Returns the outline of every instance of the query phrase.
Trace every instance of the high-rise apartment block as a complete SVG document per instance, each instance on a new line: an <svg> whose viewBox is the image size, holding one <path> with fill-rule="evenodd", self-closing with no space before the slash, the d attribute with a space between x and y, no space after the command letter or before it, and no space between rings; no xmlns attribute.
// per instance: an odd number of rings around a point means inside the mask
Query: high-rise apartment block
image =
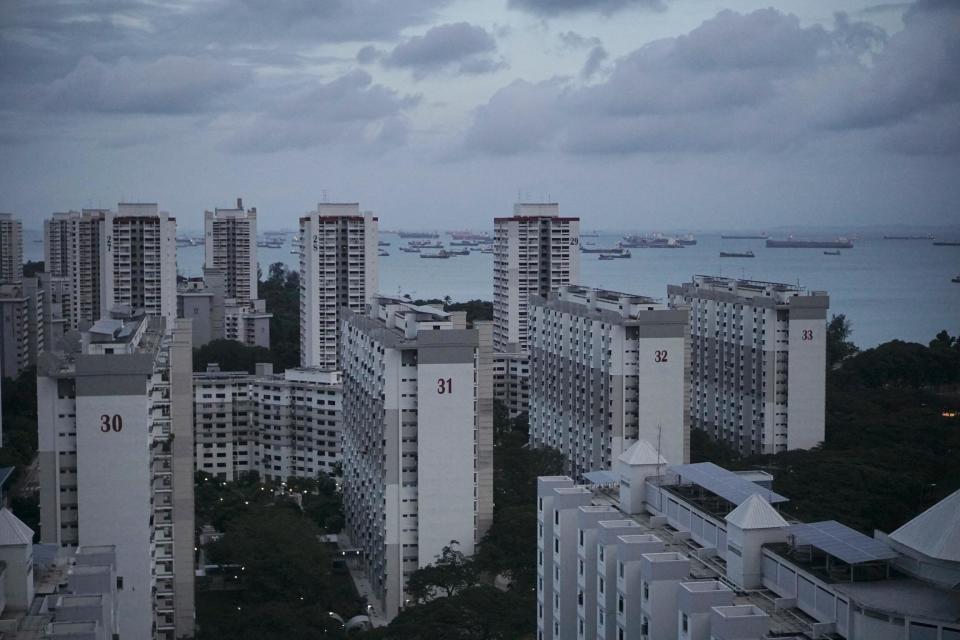
<svg viewBox="0 0 960 640"><path fill-rule="evenodd" d="M444 546L458 540L460 551L470 555L492 520L492 404L490 326L487 322L467 330L464 313L446 313L430 307L418 307L397 299L375 296L366 314L347 312L343 326L343 491L347 531L352 544L361 550L378 609L390 619L406 604L405 583L411 572L436 561Z"/></svg>
<svg viewBox="0 0 960 640"><path fill-rule="evenodd" d="M513 217L499 217L494 219L495 238L494 246L494 347L497 352L527 351L529 310L528 301L531 295L545 296L561 286L578 283L580 264L579 241L579 217L560 217L558 203L516 203Z"/></svg>
<svg viewBox="0 0 960 640"><path fill-rule="evenodd" d="M255 207L244 211L242 200L238 198L236 209L217 209L205 211L205 263L208 268L220 269L224 276L224 296L242 303L257 299L258 279L257 242L257 211Z"/></svg>
<svg viewBox="0 0 960 640"><path fill-rule="evenodd" d="M848 640L880 640L960 637L960 595L955 591L960 578L960 522L956 519L960 490L888 535L877 531L872 538L834 521L807 523L789 522L777 510L788 499L770 490L772 477L762 472L732 472L710 463L668 465L649 442L640 440L618 458L614 475L620 491L578 485L565 476L540 477L537 490L537 640L769 640L773 638L840 638Z"/></svg>
<svg viewBox="0 0 960 640"><path fill-rule="evenodd" d="M361 213L357 203L320 203L316 210L300 218L300 366L327 369L339 369L341 311L345 309L363 313L366 305L377 291L378 281L378 219L369 212Z"/></svg>
<svg viewBox="0 0 960 640"><path fill-rule="evenodd" d="M0 284L19 284L23 278L23 254L22 223L20 219L15 217L10 213L0 213Z"/></svg>
<svg viewBox="0 0 960 640"><path fill-rule="evenodd" d="M771 453L812 447L824 440L826 355L826 318L830 300L826 292L810 291L788 284L698 275L691 282L667 286L670 306L689 310L691 357L691 384L690 409L693 426L724 442L742 454Z"/></svg>
<svg viewBox="0 0 960 640"><path fill-rule="evenodd" d="M528 357L529 298L535 295L545 297L554 289L579 282L579 218L560 217L558 203L516 203L512 217L494 218L494 315L493 342L495 353L494 380L495 398L506 406L512 417L527 411L529 362Z"/></svg>
<svg viewBox="0 0 960 640"><path fill-rule="evenodd" d="M42 542L71 547L115 544L119 606L122 613L120 637L170 639L192 636L194 619L194 556L192 350L189 324L182 321L166 329L165 318L152 316L100 319L62 354L46 353L41 359L37 381Z"/></svg>
<svg viewBox="0 0 960 640"><path fill-rule="evenodd" d="M45 271L50 277L53 300L59 307L65 330L78 329L83 322L86 327L99 319L107 316L114 303L112 274L114 261L112 232L114 213L108 210L87 210L56 213L44 222L44 243Z"/></svg>
<svg viewBox="0 0 960 640"><path fill-rule="evenodd" d="M172 327L177 315L176 298L176 220L164 211L160 211L156 203L120 203L113 219L107 242L107 251L112 253L113 300L115 304L127 306L134 310L143 309L148 315L163 316Z"/></svg>
<svg viewBox="0 0 960 640"><path fill-rule="evenodd" d="M313 369L291 369L276 375L269 364L260 364L255 375L244 372L222 372L215 366L208 367L208 371L194 375L195 400L196 469L231 481L250 471L257 471L265 480L284 481L291 477L315 478L319 473L333 474L337 463L341 460L340 437L342 389L339 372Z"/></svg>
<svg viewBox="0 0 960 640"><path fill-rule="evenodd" d="M23 370L36 365L38 355L44 348L44 291L41 289L37 277L23 279L20 284L0 284L0 376L11 378L16 378Z"/></svg>
<svg viewBox="0 0 960 640"><path fill-rule="evenodd" d="M689 424L687 412L688 366L687 344L688 322L686 311L669 309L665 303L637 295L576 286L562 286L544 298L534 294L530 298L530 396L529 405L530 441L533 446L554 448L564 454L571 475L580 479L586 472L609 469L616 458L639 439L654 443L666 459L685 463L689 458Z"/></svg>

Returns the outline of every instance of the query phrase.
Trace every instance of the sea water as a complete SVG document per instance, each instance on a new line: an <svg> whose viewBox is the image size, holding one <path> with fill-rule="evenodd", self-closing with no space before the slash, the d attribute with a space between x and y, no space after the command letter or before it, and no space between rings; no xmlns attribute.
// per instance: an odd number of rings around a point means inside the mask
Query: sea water
<svg viewBox="0 0 960 640"><path fill-rule="evenodd" d="M960 334L960 284L950 280L960 274L960 247L934 246L927 240L888 240L867 238L856 240L854 249L842 249L839 256L825 255L823 249L767 249L763 240L730 240L717 235L697 234L698 244L680 249L631 249L632 258L600 261L597 254L581 253L581 284L664 299L667 285L684 283L697 273L787 283L830 294L830 314L844 313L853 325L853 341L863 349L893 339L926 343L943 328L953 335ZM399 251L408 242L393 234L381 233L381 240L391 244L383 248L391 255L379 258L379 291L386 294L408 294L413 298L450 298L456 301L492 298L493 255L476 252L447 259L422 259L418 254ZM295 270L299 260L288 236L282 248L258 248L258 261L265 276L271 263L280 262ZM200 275L204 259L204 246L178 247L178 272L183 275ZM24 231L24 251L26 260L42 260L41 234L32 231ZM599 237L583 237L580 242L592 242L597 247L612 247L623 237L620 233L601 232ZM754 252L756 258L719 258L720 251ZM447 235L439 238L449 247Z"/></svg>

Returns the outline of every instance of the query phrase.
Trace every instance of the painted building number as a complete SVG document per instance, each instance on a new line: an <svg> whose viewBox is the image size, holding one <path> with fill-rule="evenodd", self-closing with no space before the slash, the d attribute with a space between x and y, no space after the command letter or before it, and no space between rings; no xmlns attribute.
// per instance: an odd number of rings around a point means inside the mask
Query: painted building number
<svg viewBox="0 0 960 640"><path fill-rule="evenodd" d="M806 329L801 331L801 337L802 341L812 341L814 338L814 330Z"/></svg>
<svg viewBox="0 0 960 640"><path fill-rule="evenodd" d="M444 378L438 378L437 383L437 393L441 395L446 394L452 394L452 378L442 379Z"/></svg>
<svg viewBox="0 0 960 640"><path fill-rule="evenodd" d="M111 431L116 432L120 432L123 427L122 416L115 414L111 416L107 414L103 414L100 418L100 431L106 433Z"/></svg>
<svg viewBox="0 0 960 640"><path fill-rule="evenodd" d="M663 363L668 362L668 350L655 350L655 363Z"/></svg>

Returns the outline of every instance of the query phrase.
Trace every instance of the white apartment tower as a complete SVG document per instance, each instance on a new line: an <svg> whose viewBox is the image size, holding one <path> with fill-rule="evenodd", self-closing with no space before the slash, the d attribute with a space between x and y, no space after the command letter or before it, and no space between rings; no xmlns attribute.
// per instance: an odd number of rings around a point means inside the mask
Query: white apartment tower
<svg viewBox="0 0 960 640"><path fill-rule="evenodd" d="M362 550L377 608L390 619L405 605L405 582L410 573L435 561L445 545L458 540L460 550L470 556L492 520L492 404L490 324L480 322L475 329L466 329L465 313L449 314L430 307L419 307L388 297L374 297L366 314L347 312L343 325L343 491L347 531L353 545Z"/></svg>
<svg viewBox="0 0 960 640"><path fill-rule="evenodd" d="M610 469L615 459L639 439L654 443L668 461L680 463L689 460L687 311L669 309L666 304L643 296L576 286L563 286L546 297L530 296L530 396L529 403L530 445L551 447L563 453L571 476L581 478L586 472Z"/></svg>
<svg viewBox="0 0 960 640"><path fill-rule="evenodd" d="M691 387L690 408L693 425L745 455L774 453L794 449L806 449L824 441L826 354L826 318L830 300L826 292L805 290L796 285L698 275L689 283L667 286L670 306L689 310L691 357L690 380Z"/></svg>
<svg viewBox="0 0 960 640"><path fill-rule="evenodd" d="M357 203L320 203L316 210L300 218L300 334L301 366L328 369L339 369L341 310L345 308L362 313L378 287L378 219L369 212L361 213Z"/></svg>
<svg viewBox="0 0 960 640"><path fill-rule="evenodd" d="M224 275L224 296L245 303L257 298L258 281L257 242L257 208L244 210L242 200L238 198L235 209L226 209L216 208L212 211L205 211L205 267L219 269Z"/></svg>
<svg viewBox="0 0 960 640"><path fill-rule="evenodd" d="M171 327L177 316L176 283L176 219L169 216L167 212L159 210L157 203L120 203L113 219L107 240L107 251L112 253L112 283L114 304L129 306L132 310L143 309L148 315L163 316Z"/></svg>
<svg viewBox="0 0 960 640"><path fill-rule="evenodd" d="M10 213L0 213L0 284L19 284L23 278L23 254L22 223L20 219L15 217Z"/></svg>
<svg viewBox="0 0 960 640"><path fill-rule="evenodd" d="M38 368L39 463L42 542L70 547L115 544L122 637L169 640L193 635L194 610L193 591L194 559L192 348L189 324L181 320L168 331L163 318L142 316L97 321L65 354L45 353Z"/></svg>
<svg viewBox="0 0 960 640"><path fill-rule="evenodd" d="M65 330L78 329L81 323L91 324L102 317L106 317L113 304L113 279L110 275L113 268L113 249L112 231L114 214L111 210L86 210L55 213L44 222L44 244L45 270L51 279L54 303L59 304Z"/></svg>
<svg viewBox="0 0 960 640"><path fill-rule="evenodd" d="M579 251L579 217L560 217L558 203L516 203L512 217L498 217L494 219L495 238L494 247L494 349L498 352L526 351L528 338L528 300L531 295L545 296L561 286L579 283L580 256Z"/></svg>

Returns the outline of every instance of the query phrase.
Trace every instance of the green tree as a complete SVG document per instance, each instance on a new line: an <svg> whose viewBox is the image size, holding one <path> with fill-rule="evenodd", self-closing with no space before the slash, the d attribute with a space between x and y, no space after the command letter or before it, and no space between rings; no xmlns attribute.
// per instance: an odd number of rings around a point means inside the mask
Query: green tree
<svg viewBox="0 0 960 640"><path fill-rule="evenodd" d="M364 638L383 640L515 640L533 637L535 625L531 625L534 602L529 602L512 592L503 592L490 586L475 586L464 590L454 597L437 599L405 609L386 627L367 633Z"/></svg>
<svg viewBox="0 0 960 640"><path fill-rule="evenodd" d="M266 281L260 281L258 289L259 295L265 300L267 309L273 314L270 322L272 362L278 371L299 366L300 337L299 330L299 290L300 280L298 271L288 269L282 262L272 263L268 270L269 276Z"/></svg>
<svg viewBox="0 0 960 640"><path fill-rule="evenodd" d="M245 371L253 374L258 363L272 363L275 367L282 364L271 350L257 346L248 346L233 340L214 340L198 348L194 349L193 358L194 371L199 372L205 371L209 363L217 363L222 371Z"/></svg>
<svg viewBox="0 0 960 640"><path fill-rule="evenodd" d="M453 539L450 544L443 547L440 555L434 563L416 570L407 578L407 592L416 602L424 602L437 597L450 597L476 584L479 575L473 560L468 558L456 548L460 543Z"/></svg>
<svg viewBox="0 0 960 640"><path fill-rule="evenodd" d="M859 351L850 338L852 334L852 327L844 314L835 314L827 325L826 336L826 356L828 368L832 368L839 364Z"/></svg>

